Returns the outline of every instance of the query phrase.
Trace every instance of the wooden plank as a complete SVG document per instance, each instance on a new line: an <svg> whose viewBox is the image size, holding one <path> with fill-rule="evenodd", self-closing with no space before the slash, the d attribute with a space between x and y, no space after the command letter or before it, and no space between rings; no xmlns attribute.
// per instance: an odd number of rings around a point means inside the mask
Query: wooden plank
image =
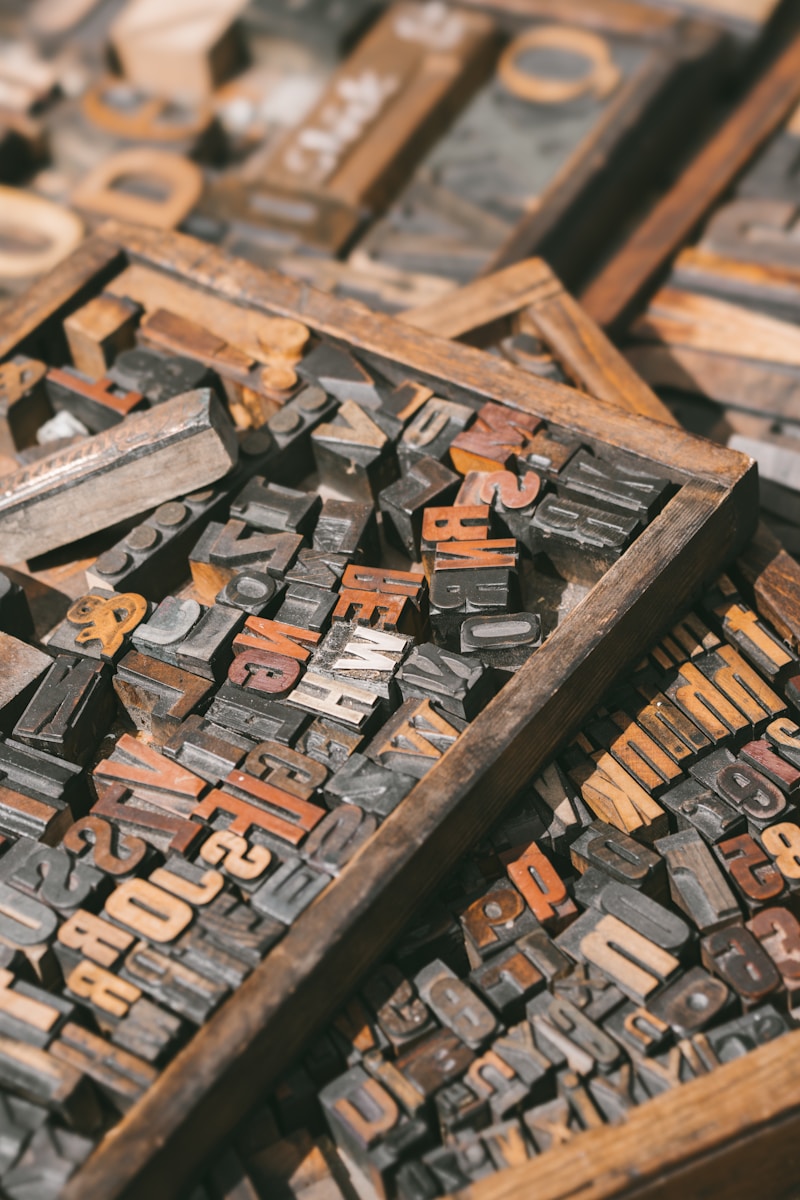
<svg viewBox="0 0 800 1200"><path fill-rule="evenodd" d="M668 261L688 238L753 156L785 119L800 98L800 35L796 35L683 173L680 180L634 230L621 249L580 293L581 301L589 313L603 328L614 329L623 326L657 282Z"/></svg>
<svg viewBox="0 0 800 1200"><path fill-rule="evenodd" d="M800 1127L800 1087L796 1066L800 1048L800 1031L795 1031L715 1071L651 1100L633 1112L622 1126L585 1131L573 1144L553 1149L524 1166L493 1175L456 1194L457 1200L525 1200L534 1194L538 1200L663 1200L676 1195L692 1200L716 1194L734 1200L747 1200L755 1194L774 1199L794 1193L800 1160L794 1146Z"/></svg>

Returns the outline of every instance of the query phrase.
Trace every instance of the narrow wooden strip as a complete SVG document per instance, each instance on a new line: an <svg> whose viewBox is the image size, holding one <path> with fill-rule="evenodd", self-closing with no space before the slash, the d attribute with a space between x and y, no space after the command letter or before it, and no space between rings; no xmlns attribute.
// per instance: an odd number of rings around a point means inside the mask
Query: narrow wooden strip
<svg viewBox="0 0 800 1200"><path fill-rule="evenodd" d="M526 1165L495 1174L456 1194L458 1200L574 1200L606 1200L624 1196L644 1200L677 1195L686 1200L712 1195L733 1197L716 1171L706 1170L719 1162L718 1154L730 1147L736 1154L739 1138L747 1130L747 1157L737 1153L737 1164L747 1172L738 1182L738 1196L778 1197L794 1194L793 1186L787 1192L779 1189L776 1175L786 1185L796 1185L797 1161L793 1148L800 1126L800 1031L794 1031L706 1075L652 1100L634 1111L625 1124L582 1133L577 1142L551 1150ZM763 1154L763 1147L772 1142L776 1133L781 1135L785 1168L782 1172ZM676 1175L683 1183L676 1188Z"/></svg>
<svg viewBox="0 0 800 1200"><path fill-rule="evenodd" d="M432 302L403 312L399 317L405 324L443 338L459 338L493 322L512 315L532 302L541 290L554 276L542 259L530 258L467 284Z"/></svg>
<svg viewBox="0 0 800 1200"><path fill-rule="evenodd" d="M602 327L613 328L625 322L653 285L669 259L690 236L702 218L719 200L739 173L763 144L781 125L800 97L800 35L797 35L768 69L711 140L682 174L679 181L652 210L631 235L623 247L581 293L580 298L589 312Z"/></svg>

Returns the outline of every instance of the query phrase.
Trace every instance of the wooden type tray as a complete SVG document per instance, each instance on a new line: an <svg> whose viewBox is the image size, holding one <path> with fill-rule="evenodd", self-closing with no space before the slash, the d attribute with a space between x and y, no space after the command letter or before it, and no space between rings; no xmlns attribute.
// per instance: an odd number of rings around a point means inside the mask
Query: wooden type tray
<svg viewBox="0 0 800 1200"><path fill-rule="evenodd" d="M429 336L353 304L335 300L273 273L259 270L189 238L109 224L0 318L0 356L33 352L59 333L61 320L133 262L253 311L300 319L315 333L349 347L391 379L416 378L447 398L477 397L536 414L592 446L635 455L677 486L677 492L654 521L549 638L545 644L421 782L335 882L296 922L284 939L181 1053L74 1177L64 1193L66 1198L172 1197L254 1101L283 1073L306 1041L344 999L370 963L398 933L407 917L460 855L487 829L506 803L580 724L615 676L658 636L677 609L747 540L756 517L756 478L750 460L652 422L619 412L568 387L532 377L480 351Z"/></svg>

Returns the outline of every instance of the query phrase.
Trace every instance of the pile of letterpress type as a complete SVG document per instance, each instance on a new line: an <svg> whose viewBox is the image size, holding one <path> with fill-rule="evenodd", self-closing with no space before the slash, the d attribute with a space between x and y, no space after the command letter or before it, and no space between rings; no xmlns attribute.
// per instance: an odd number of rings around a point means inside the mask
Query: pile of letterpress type
<svg viewBox="0 0 800 1200"><path fill-rule="evenodd" d="M789 0L0 0L0 1200L702 1200L783 1200L800 1193L800 569L800 180L800 10Z"/></svg>

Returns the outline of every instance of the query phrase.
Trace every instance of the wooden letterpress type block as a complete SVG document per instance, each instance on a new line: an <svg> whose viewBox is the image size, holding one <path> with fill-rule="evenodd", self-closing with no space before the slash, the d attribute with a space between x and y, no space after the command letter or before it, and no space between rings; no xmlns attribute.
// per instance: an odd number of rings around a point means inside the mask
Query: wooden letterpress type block
<svg viewBox="0 0 800 1200"><path fill-rule="evenodd" d="M516 945L512 944L474 968L469 975L470 983L498 1014L504 1023L521 1019L524 1015L526 1002L546 986L545 978L536 966Z"/></svg>
<svg viewBox="0 0 800 1200"><path fill-rule="evenodd" d="M766 730L766 738L785 761L796 767L800 766L800 728L794 721L787 717L781 717L771 723Z"/></svg>
<svg viewBox="0 0 800 1200"><path fill-rule="evenodd" d="M327 552L323 550L305 548L300 551L296 561L286 576L287 583L298 583L326 590L334 591L338 588L345 570L348 566L349 560L345 555Z"/></svg>
<svg viewBox="0 0 800 1200"><path fill-rule="evenodd" d="M228 679L230 684L272 699L287 697L299 680L302 669L299 662L295 659L266 650L246 650L237 654L228 672Z"/></svg>
<svg viewBox="0 0 800 1200"><path fill-rule="evenodd" d="M493 1014L464 981L459 979L441 960L437 960L416 974L415 984L422 999L440 1021L474 1051L486 1045L497 1029L497 1021Z"/></svg>
<svg viewBox="0 0 800 1200"><path fill-rule="evenodd" d="M307 584L291 583L283 594L281 604L275 615L276 622L302 628L321 633L326 629L337 601L336 594Z"/></svg>
<svg viewBox="0 0 800 1200"><path fill-rule="evenodd" d="M767 737L749 742L740 749L739 757L757 770L761 774L778 786L790 798L800 789L800 770L776 751Z"/></svg>
<svg viewBox="0 0 800 1200"><path fill-rule="evenodd" d="M94 298L71 314L64 320L64 330L75 367L91 379L100 379L119 352L133 348L135 341L135 329L142 311L141 306L124 298L104 293Z"/></svg>
<svg viewBox="0 0 800 1200"><path fill-rule="evenodd" d="M156 1065L160 1064L179 1038L184 1028L184 1023L179 1017L152 1002L143 995L130 1006L126 1015L117 1022L110 1035L112 1043L148 1062Z"/></svg>
<svg viewBox="0 0 800 1200"><path fill-rule="evenodd" d="M701 753L711 745L709 737L678 707L662 691L662 682L654 670L647 669L636 676L636 690L648 702L643 707L638 696L632 697L629 707L637 722L677 763L687 766Z"/></svg>
<svg viewBox="0 0 800 1200"><path fill-rule="evenodd" d="M626 884L615 881L596 868L591 868L576 882L574 891L576 900L587 908L593 908L618 918L646 939L662 949L684 959L691 944L691 931L688 925L672 911L640 891Z"/></svg>
<svg viewBox="0 0 800 1200"><path fill-rule="evenodd" d="M10 971L3 969L0 973L0 1035L41 1048L47 1048L74 1014L74 1006L60 997L22 980L16 980Z"/></svg>
<svg viewBox="0 0 800 1200"><path fill-rule="evenodd" d="M106 1040L71 1022L63 1030L51 1049L53 1058L73 1066L92 1081L100 1093L121 1113L128 1111L132 1106L157 1079L157 1073L154 1068L130 1052L111 1045Z"/></svg>
<svg viewBox="0 0 800 1200"><path fill-rule="evenodd" d="M781 978L781 985L785 992L788 1009L793 1017L796 1013L800 983L800 923L795 915L785 907L770 907L759 910L747 923L747 928L752 932L777 968Z"/></svg>
<svg viewBox="0 0 800 1200"><path fill-rule="evenodd" d="M661 794L660 801L675 817L678 831L693 827L711 845L745 831L746 821L743 813L739 812L712 791L690 777Z"/></svg>
<svg viewBox="0 0 800 1200"><path fill-rule="evenodd" d="M639 785L652 794L657 794L668 784L682 775L682 769L666 751L625 712L615 711L606 716L596 717L586 725L586 735L597 747L607 750L630 774Z"/></svg>
<svg viewBox="0 0 800 1200"><path fill-rule="evenodd" d="M83 657L59 655L54 661L14 729L14 739L38 749L81 764L93 752L113 717L114 704L110 673L105 665Z"/></svg>
<svg viewBox="0 0 800 1200"><path fill-rule="evenodd" d="M128 954L120 970L121 978L145 993L160 1006L196 1025L201 1025L221 1002L229 990L227 986L185 966L141 940Z"/></svg>
<svg viewBox="0 0 800 1200"><path fill-rule="evenodd" d="M289 926L330 883L331 876L294 856L288 856L275 872L251 894L251 904L258 913Z"/></svg>
<svg viewBox="0 0 800 1200"><path fill-rule="evenodd" d="M248 839L234 833L229 828L214 831L203 843L199 851L199 857L204 862L219 867L220 871L235 882L241 890L249 890L256 885L273 863L274 853L267 847L259 844L251 843Z"/></svg>
<svg viewBox="0 0 800 1200"><path fill-rule="evenodd" d="M510 850L501 856L511 881L521 893L536 919L550 932L559 932L577 916L578 910L570 898L565 884L556 869L536 844L532 844L525 849Z"/></svg>
<svg viewBox="0 0 800 1200"><path fill-rule="evenodd" d="M487 1100L479 1096L462 1081L457 1081L440 1088L435 1097L436 1116L443 1139L449 1144L455 1135L462 1130L479 1130L489 1125L491 1117ZM433 1194L438 1194L438 1188Z"/></svg>
<svg viewBox="0 0 800 1200"><path fill-rule="evenodd" d="M98 762L93 771L94 778L104 783L116 783L133 790L138 799L150 806L184 817L190 814L195 802L206 789L206 782L193 772L171 761L157 750L137 738L124 734L119 740L110 755Z"/></svg>
<svg viewBox="0 0 800 1200"><path fill-rule="evenodd" d="M281 581L293 562L303 540L300 535L288 533L266 533L249 530L243 521L231 519L225 525L212 521L190 554L189 558L194 586L204 603L212 604L217 593L242 567L251 566Z"/></svg>
<svg viewBox="0 0 800 1200"><path fill-rule="evenodd" d="M750 834L744 833L736 837L719 842L715 849L717 854L745 902L747 909L751 912L769 902L777 900L784 892L784 879L780 871Z"/></svg>
<svg viewBox="0 0 800 1200"><path fill-rule="evenodd" d="M416 697L429 698L437 703L441 710L465 720L472 720L493 696L495 687L490 674L481 661L451 652L431 643L427 643L413 648L397 674L397 682L404 701Z"/></svg>
<svg viewBox="0 0 800 1200"><path fill-rule="evenodd" d="M234 769L240 765L254 744L251 740L195 714L188 717L162 748L164 755L207 782L216 785Z"/></svg>
<svg viewBox="0 0 800 1200"><path fill-rule="evenodd" d="M347 679L377 694L387 715L393 711L399 701L399 694L396 679L399 668L406 658L413 644L411 637L341 621L336 622L315 651L309 664L310 670L331 680Z"/></svg>
<svg viewBox="0 0 800 1200"><path fill-rule="evenodd" d="M19 1158L26 1144L47 1119L47 1110L12 1095L0 1096L0 1173L4 1176Z"/></svg>
<svg viewBox="0 0 800 1200"><path fill-rule="evenodd" d="M732 582L727 576L723 575L718 580L716 586L704 599L704 607L719 620L723 635L759 672L776 686L796 669L797 657L782 640L777 637L749 606L745 604Z"/></svg>
<svg viewBox="0 0 800 1200"><path fill-rule="evenodd" d="M179 897L172 895L148 880L132 878L120 883L107 897L103 911L110 920L130 933L158 944L167 943L174 940L191 923L194 914L191 906Z"/></svg>
<svg viewBox="0 0 800 1200"><path fill-rule="evenodd" d="M543 489L541 478L532 470L519 477L514 471L470 471L464 479L455 501L457 506L491 505L494 520L502 529L504 533L520 541L529 548L531 543L530 522Z"/></svg>
<svg viewBox="0 0 800 1200"><path fill-rule="evenodd" d="M565 579L588 584L596 582L622 555L641 528L638 518L612 512L555 495L547 495L538 505L531 521L531 550L545 554L556 571Z"/></svg>
<svg viewBox="0 0 800 1200"><path fill-rule="evenodd" d="M147 520L136 526L113 547L101 554L87 573L87 583L104 595L102 589L140 589L152 600L159 600L182 584L188 571L188 555L203 524L218 513L225 500L225 489L219 485L160 505Z"/></svg>
<svg viewBox="0 0 800 1200"><path fill-rule="evenodd" d="M350 559L361 560L364 556L379 558L377 523L373 503L333 499L324 499L313 537L313 549L343 555Z"/></svg>
<svg viewBox="0 0 800 1200"><path fill-rule="evenodd" d="M44 1194L58 1194L76 1170L86 1159L94 1148L95 1143L92 1139L64 1129L53 1123L49 1122L36 1129L21 1157L3 1176L3 1186L10 1200L23 1200L34 1191Z"/></svg>
<svg viewBox="0 0 800 1200"><path fill-rule="evenodd" d="M405 430L397 448L397 452L401 468L405 475L419 460L428 457L443 461L448 457L452 443L474 418L474 410L468 406L432 396L419 410Z"/></svg>
<svg viewBox="0 0 800 1200"><path fill-rule="evenodd" d="M42 382L47 369L45 364L22 355L15 355L11 360L0 365L0 452L10 458L19 450L35 443L37 431L53 414Z"/></svg>
<svg viewBox="0 0 800 1200"><path fill-rule="evenodd" d="M800 886L800 828L795 822L781 822L761 831L760 838L765 849L772 857L786 884L790 891L796 891Z"/></svg>
<svg viewBox="0 0 800 1200"><path fill-rule="evenodd" d="M725 748L721 748L701 759L690 768L691 775L702 784L713 789L725 802L744 815L752 829L760 830L780 819L793 815L794 810L781 790L749 763L737 758Z"/></svg>
<svg viewBox="0 0 800 1200"><path fill-rule="evenodd" d="M373 1078L377 1079L400 1104L404 1112L411 1118L424 1117L427 1106L425 1099L412 1083L400 1072L394 1063L383 1057L379 1051L375 1050L364 1055L360 1064Z"/></svg>
<svg viewBox="0 0 800 1200"><path fill-rule="evenodd" d="M0 689L0 728L9 732L42 681L52 662L49 656L8 633L0 632L0 651L6 664Z"/></svg>
<svg viewBox="0 0 800 1200"><path fill-rule="evenodd" d="M192 905L195 909L204 907L212 902L225 887L225 879L221 872L209 869L204 862L194 863L179 855L171 854L163 866L158 866L150 872L149 880L152 884Z"/></svg>
<svg viewBox="0 0 800 1200"><path fill-rule="evenodd" d="M225 826L235 833L246 836L251 826L261 829L288 845L298 846L309 832L315 828L325 816L324 809L269 783L234 770L225 780L223 791L212 791L194 810L195 816L212 824L218 814L230 814L235 818Z"/></svg>
<svg viewBox="0 0 800 1200"><path fill-rule="evenodd" d="M377 826L376 817L351 804L341 804L329 813L306 839L302 849L302 857L313 866L317 867L331 875L338 875L357 852L373 834Z"/></svg>
<svg viewBox="0 0 800 1200"><path fill-rule="evenodd" d="M403 1116L400 1107L388 1090L357 1065L325 1087L320 1094L320 1102L337 1144L349 1153L367 1174L380 1194L387 1195L388 1182L397 1170L402 1154L423 1148L428 1138L428 1132L424 1122Z"/></svg>
<svg viewBox="0 0 800 1200"><path fill-rule="evenodd" d="M527 1003L526 1015L533 1028L537 1049L558 1068L566 1062L570 1070L582 1076L590 1074L597 1068L604 1072L614 1069L621 1057L621 1049L600 1027L567 999L554 997L545 992L536 996Z"/></svg>
<svg viewBox="0 0 800 1200"><path fill-rule="evenodd" d="M324 341L303 358L299 373L311 381L316 381L325 392L333 396L341 403L351 400L364 409L375 410L381 407L381 396L376 387L375 380L363 364L342 347Z"/></svg>
<svg viewBox="0 0 800 1200"><path fill-rule="evenodd" d="M781 984L780 975L772 960L751 931L739 926L734 926L728 929L717 931L701 940L701 957L705 967L725 982L738 996L745 1012L760 1004L778 990Z"/></svg>
<svg viewBox="0 0 800 1200"><path fill-rule="evenodd" d="M656 841L655 848L666 860L671 899L693 921L699 932L703 935L739 922L741 918L740 909L709 849L695 830L687 830Z"/></svg>
<svg viewBox="0 0 800 1200"><path fill-rule="evenodd" d="M462 505L440 506L428 506L423 513L420 545L423 565L427 577L430 578L437 549L440 543L456 541L471 541L488 539L490 530L490 509L488 504Z"/></svg>
<svg viewBox="0 0 800 1200"><path fill-rule="evenodd" d="M233 991L242 984L251 970L250 966L237 955L233 947L221 947L213 937L199 924L195 924L178 937L178 939L166 948L169 956L184 966L212 979Z"/></svg>
<svg viewBox="0 0 800 1200"><path fill-rule="evenodd" d="M583 746L591 747L586 738L581 738L582 746L576 743L566 751L562 759L573 782L579 786L584 802L598 818L623 832L636 835L638 840L650 842L668 831L667 813L611 754L601 751L585 755Z"/></svg>
<svg viewBox="0 0 800 1200"><path fill-rule="evenodd" d="M249 481L231 504L231 514L256 529L271 532L288 532L306 535L312 534L322 503L320 497L314 493L282 486L271 481L267 482L260 476Z"/></svg>
<svg viewBox="0 0 800 1200"><path fill-rule="evenodd" d="M546 847L558 854L569 856L569 846L581 829L591 822L591 815L579 796L578 792L566 773L557 763L553 762L545 768L532 784L531 800L544 828L540 836Z"/></svg>
<svg viewBox="0 0 800 1200"><path fill-rule="evenodd" d="M239 733L256 742L264 740L276 740L289 745L294 744L309 722L308 715L279 700L272 699L253 691L249 691L234 684L224 684L217 692L213 702L207 712L208 719L234 732Z"/></svg>
<svg viewBox="0 0 800 1200"><path fill-rule="evenodd" d="M746 1054L764 1044L783 1035L789 1027L785 1017L777 1011L773 1004L768 1003L751 1012L728 1021L724 1024L710 1029L706 1036L712 1051L720 1063L729 1062Z"/></svg>
<svg viewBox="0 0 800 1200"><path fill-rule="evenodd" d="M482 407L470 428L457 434L451 445L450 456L454 466L463 476L472 471L495 471L514 467L518 455L523 453L528 439L541 425L541 420L532 414L524 413L490 402Z"/></svg>
<svg viewBox="0 0 800 1200"><path fill-rule="evenodd" d="M523 936L540 928L519 892L509 881L499 880L489 888L485 894L472 902L459 916L472 966L478 966L482 961L503 950Z"/></svg>
<svg viewBox="0 0 800 1200"><path fill-rule="evenodd" d="M329 773L324 766L303 754L277 742L265 741L260 743L248 753L244 768L247 773L304 800L311 799L325 783Z"/></svg>
<svg viewBox="0 0 800 1200"><path fill-rule="evenodd" d="M614 1038L631 1057L638 1055L643 1056L660 1051L672 1036L671 1028L668 1022L655 1015L647 1008L626 1002L614 1010L603 1022L603 1029ZM692 968L681 976L677 982L659 994L651 1003L656 1003L669 991L675 988L693 972L699 972L713 983L718 983L699 968ZM700 999L699 1004L701 1008L705 1007Z"/></svg>
<svg viewBox="0 0 800 1200"><path fill-rule="evenodd" d="M516 571L501 567L476 570L464 569L433 570L430 587L430 619L432 631L437 642L457 651L460 646L460 631L464 621L473 616L493 616L508 612L518 602Z"/></svg>
<svg viewBox="0 0 800 1200"><path fill-rule="evenodd" d="M184 853L199 839L203 832L203 827L196 822L148 807L132 798L130 790L115 784L102 789L90 815L105 819L118 826L125 833L141 839L160 850L172 849Z"/></svg>
<svg viewBox="0 0 800 1200"><path fill-rule="evenodd" d="M113 363L108 365L108 378L124 391L141 393L152 405L158 405L176 396L202 388L211 388L219 393L221 389L219 379L207 365L189 357L163 354L151 348L137 347L124 350L115 356ZM75 366L91 375L91 371L76 362ZM101 370L98 375L103 375L106 370Z"/></svg>
<svg viewBox="0 0 800 1200"><path fill-rule="evenodd" d="M77 446L50 455L8 477L10 488L0 514L0 549L4 561L13 562L32 557L106 528L179 495L217 480L231 469L237 458L234 430L212 392L202 389L167 402L157 410L133 414L123 424L82 440ZM66 471L69 476L69 522L62 520Z"/></svg>
<svg viewBox="0 0 800 1200"><path fill-rule="evenodd" d="M312 432L311 441L316 465L323 483L354 500L370 503L397 477L398 467L389 438L381 428L355 400L347 399L341 404L334 420L320 425Z"/></svg>
<svg viewBox="0 0 800 1200"><path fill-rule="evenodd" d="M279 583L265 572L247 568L234 574L217 595L214 603L233 608L252 616L265 616L276 606L283 589Z"/></svg>
<svg viewBox="0 0 800 1200"><path fill-rule="evenodd" d="M518 1118L494 1124L481 1132L480 1139L490 1155L494 1167L499 1171L521 1165L535 1155L525 1135Z"/></svg>
<svg viewBox="0 0 800 1200"><path fill-rule="evenodd" d="M401 479L382 490L379 499L379 506L383 515L384 529L388 540L403 550L414 560L419 559L421 535L425 509L430 506L441 506L453 499L458 483L458 476L433 457L421 457Z"/></svg>
<svg viewBox="0 0 800 1200"><path fill-rule="evenodd" d="M211 694L212 686L208 680L187 671L176 668L135 651L130 651L119 664L114 680L114 686L120 706L134 726L150 735L157 743L162 744L172 736L185 718L193 712Z"/></svg>
<svg viewBox="0 0 800 1200"><path fill-rule="evenodd" d="M700 967L692 967L657 995L648 1001L647 1010L655 1019L663 1022L680 1037L687 1038L715 1024L720 1016L730 1011L733 1000L730 990L722 978L716 978Z"/></svg>
<svg viewBox="0 0 800 1200"><path fill-rule="evenodd" d="M267 421L267 425L275 443L275 455L269 466L270 478L275 482L291 485L308 474L313 468L314 462L311 447L311 433L321 423L329 420L337 411L338 403L320 387L306 386Z"/></svg>
<svg viewBox="0 0 800 1200"><path fill-rule="evenodd" d="M417 781L413 777L387 768L357 752L353 752L338 765L325 785L324 793L326 802L330 807L345 803L356 804L365 811L373 812L380 820L389 815L405 797Z"/></svg>
<svg viewBox="0 0 800 1200"><path fill-rule="evenodd" d="M515 538L443 542L435 548L433 569L435 574L444 571L484 571L488 569L505 568L509 570L516 570L518 563L518 546Z"/></svg>
<svg viewBox="0 0 800 1200"><path fill-rule="evenodd" d="M557 940L557 945L577 959L591 964L600 970L634 1002L644 1004L649 996L676 975L680 968L679 959L613 914L590 909L579 917Z"/></svg>
<svg viewBox="0 0 800 1200"><path fill-rule="evenodd" d="M271 619L251 617L245 621L244 629L235 639L234 650L237 654L247 650L259 650L268 651L306 663L310 658L314 649L321 640L322 633Z"/></svg>
<svg viewBox="0 0 800 1200"><path fill-rule="evenodd" d="M461 1039L447 1029L440 1029L420 1040L398 1057L397 1065L401 1072L428 1098L453 1081L461 1077L474 1059L475 1055Z"/></svg>
<svg viewBox="0 0 800 1200"><path fill-rule="evenodd" d="M286 699L288 703L310 713L316 717L329 718L363 735L375 724L380 707L380 696L375 691L345 682L338 682L309 670Z"/></svg>
<svg viewBox="0 0 800 1200"><path fill-rule="evenodd" d="M0 778L5 790L3 801L10 813L15 810L14 791L60 809L69 807L75 816L84 811L86 798L85 778L80 766L27 746L10 738L1 738L0 743Z"/></svg>
<svg viewBox="0 0 800 1200"><path fill-rule="evenodd" d="M559 1000L567 1000L592 1020L599 1024L625 1003L623 992L606 974L592 964L580 962L576 965L564 954L565 959L570 962L570 970L551 982L550 989Z"/></svg>
<svg viewBox="0 0 800 1200"><path fill-rule="evenodd" d="M371 974L362 988L362 994L374 1012L381 1029L389 1040L396 1055L433 1032L436 1027L428 1008L418 995L410 982L399 969L391 964L384 964Z"/></svg>
<svg viewBox="0 0 800 1200"><path fill-rule="evenodd" d="M144 407L144 399L139 392L127 392L119 388L107 375L97 379L69 367L49 369L45 378L45 383L49 400L55 412L68 412L92 433L99 433L120 423L132 413Z"/></svg>
<svg viewBox="0 0 800 1200"><path fill-rule="evenodd" d="M69 913L82 906L93 907L104 888L104 878L102 872L80 861L76 862L63 847L48 847L21 837L5 854L0 862L0 878L13 888L61 913Z"/></svg>
<svg viewBox="0 0 800 1200"><path fill-rule="evenodd" d="M61 1117L67 1125L79 1131L89 1133L96 1131L103 1121L97 1097L91 1084L78 1069L57 1059L47 1050L15 1041L7 1037L0 1037L0 1082L6 1090L34 1104L38 1104Z"/></svg>
<svg viewBox="0 0 800 1200"><path fill-rule="evenodd" d="M104 914L97 916L83 909L79 909L60 924L54 947L66 979L85 959L110 969L116 965L135 940L131 933L118 927Z"/></svg>
<svg viewBox="0 0 800 1200"><path fill-rule="evenodd" d="M663 862L654 851L617 829L600 821L595 821L572 842L570 849L571 861L578 871L583 872L592 867L599 868L613 880L636 888L651 895L657 896L665 890L665 870Z"/></svg>
<svg viewBox="0 0 800 1200"><path fill-rule="evenodd" d="M646 525L664 505L670 486L668 480L629 471L618 465L597 458L582 449L572 459L559 478L557 488L559 496L570 498L580 503L637 518L642 525Z"/></svg>
<svg viewBox="0 0 800 1200"><path fill-rule="evenodd" d="M114 662L125 648L132 633L148 613L148 604L144 597L135 593L119 594L104 588L99 588L76 600L48 640L48 645L53 648Z"/></svg>
<svg viewBox="0 0 800 1200"><path fill-rule="evenodd" d="M487 1100L493 1120L501 1120L521 1104L528 1095L528 1088L524 1081L517 1077L515 1072L491 1047L472 1063L465 1077L465 1082L478 1096ZM468 1135L456 1135L458 1139Z"/></svg>
<svg viewBox="0 0 800 1200"><path fill-rule="evenodd" d="M527 662L533 652L541 646L543 640L541 618L537 613L500 613L490 616L469 617L460 625L460 649L462 654L473 656L507 680Z"/></svg>
<svg viewBox="0 0 800 1200"><path fill-rule="evenodd" d="M444 716L435 709L429 700L412 699L404 702L371 742L366 751L367 756L381 765L418 779L422 778L453 744L461 731L462 721L450 714Z"/></svg>
<svg viewBox="0 0 800 1200"><path fill-rule="evenodd" d="M564 470L581 448L581 443L573 437L569 436L566 432L540 428L528 438L522 453L518 457L519 468L524 472L535 471L542 479L552 482L558 482Z"/></svg>
<svg viewBox="0 0 800 1200"><path fill-rule="evenodd" d="M4 572L0 571L0 631L26 642L33 640L34 634L33 620L26 595L21 585L15 582Z"/></svg>
<svg viewBox="0 0 800 1200"><path fill-rule="evenodd" d="M731 646L723 646L719 650L682 665L677 680L666 689L666 693L707 735L715 744L733 734L758 736L774 718L783 714L787 708L782 700L740 656Z"/></svg>
<svg viewBox="0 0 800 1200"><path fill-rule="evenodd" d="M218 681L223 678L231 659L233 639L244 624L244 615L226 606L213 604L205 609L196 600L167 596L147 621L138 626L133 636L133 646L140 652L208 679Z"/></svg>

